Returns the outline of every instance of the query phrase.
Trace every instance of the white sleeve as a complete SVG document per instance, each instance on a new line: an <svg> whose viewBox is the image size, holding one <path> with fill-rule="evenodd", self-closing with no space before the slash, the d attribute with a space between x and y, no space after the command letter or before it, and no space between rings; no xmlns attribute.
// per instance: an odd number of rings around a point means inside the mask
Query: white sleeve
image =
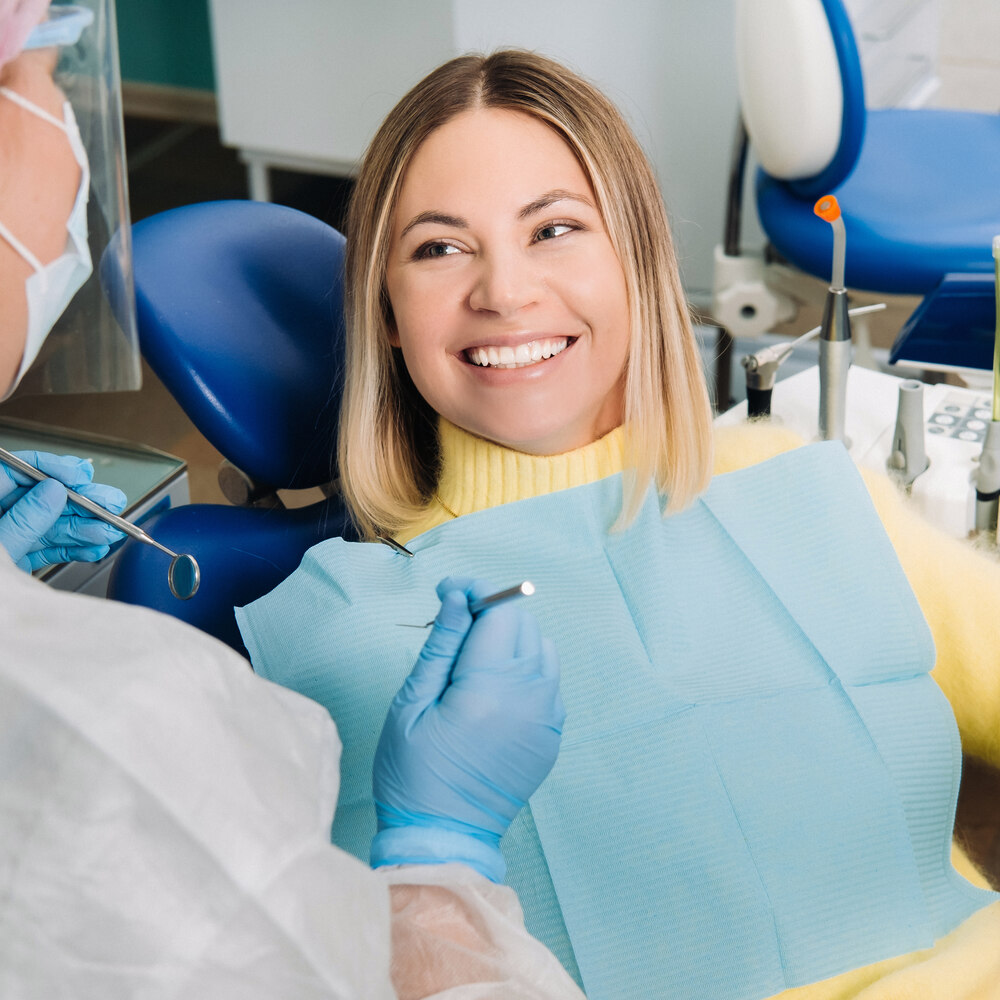
<svg viewBox="0 0 1000 1000"><path fill-rule="evenodd" d="M0 558L0 923L0 996L32 1000L108 1000L141 996L254 1000L390 1000L390 915L387 889L366 866L329 844L329 831L338 789L339 739L327 712L315 702L258 678L235 652L173 619L137 608L52 591Z"/></svg>
<svg viewBox="0 0 1000 1000"><path fill-rule="evenodd" d="M0 886L0 995L27 1000L111 1000L142 995L215 1000L393 1000L395 981L401 998L579 1000L583 996L553 956L526 932L516 894L459 864L372 870L328 842L338 788L339 739L325 708L291 691L258 678L235 652L173 619L142 609L56 592L19 571L0 553Z"/></svg>
<svg viewBox="0 0 1000 1000"><path fill-rule="evenodd" d="M463 864L453 863L440 865L419 865L378 868L374 873L389 886L392 905L392 980L399 999L480 1000L502 997L506 1000L583 1000L583 993L548 949L526 931L517 895L508 887L494 884Z"/></svg>

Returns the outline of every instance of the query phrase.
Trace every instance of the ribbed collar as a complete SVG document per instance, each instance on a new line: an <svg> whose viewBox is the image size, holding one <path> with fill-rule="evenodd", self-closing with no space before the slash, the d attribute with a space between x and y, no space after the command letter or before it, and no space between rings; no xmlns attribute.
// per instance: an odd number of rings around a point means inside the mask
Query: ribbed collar
<svg viewBox="0 0 1000 1000"><path fill-rule="evenodd" d="M594 482L619 472L624 468L624 430L619 427L593 443L566 453L550 456L538 456L516 451L474 435L439 417L439 433L441 452L441 474L436 493L419 519L395 537L403 543L455 517L507 503Z"/></svg>
<svg viewBox="0 0 1000 1000"><path fill-rule="evenodd" d="M618 472L623 469L624 431L619 427L593 443L569 452L552 456L538 456L515 451L471 434L440 418L439 425L442 461L442 471L436 498L452 515L459 515L596 481Z"/></svg>

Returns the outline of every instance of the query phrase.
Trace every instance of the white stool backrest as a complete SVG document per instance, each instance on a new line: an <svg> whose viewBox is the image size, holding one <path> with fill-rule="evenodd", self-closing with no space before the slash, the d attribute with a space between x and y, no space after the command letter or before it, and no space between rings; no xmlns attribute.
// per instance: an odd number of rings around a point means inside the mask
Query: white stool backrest
<svg viewBox="0 0 1000 1000"><path fill-rule="evenodd" d="M822 171L833 158L840 142L844 97L839 64L827 17L820 0L736 0L736 63L742 115L757 158L766 172L780 179L806 178Z"/></svg>

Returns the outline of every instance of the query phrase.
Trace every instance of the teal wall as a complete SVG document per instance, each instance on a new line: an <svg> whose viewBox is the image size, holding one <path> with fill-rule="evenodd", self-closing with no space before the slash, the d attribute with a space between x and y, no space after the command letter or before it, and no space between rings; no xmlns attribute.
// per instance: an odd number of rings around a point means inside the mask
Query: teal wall
<svg viewBox="0 0 1000 1000"><path fill-rule="evenodd" d="M208 0L117 0L117 19L122 80L207 90L215 89L208 7Z"/></svg>

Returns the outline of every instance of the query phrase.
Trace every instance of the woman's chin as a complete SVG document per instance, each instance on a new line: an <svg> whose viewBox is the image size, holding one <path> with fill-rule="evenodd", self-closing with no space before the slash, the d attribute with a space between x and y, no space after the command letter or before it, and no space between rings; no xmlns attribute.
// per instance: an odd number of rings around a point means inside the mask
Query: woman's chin
<svg viewBox="0 0 1000 1000"><path fill-rule="evenodd" d="M558 427L547 427L542 423L529 426L520 421L520 426L511 421L507 421L499 428L476 422L476 426L463 426L469 433L503 447L519 452L540 457L562 454L590 444L603 435L590 429Z"/></svg>

